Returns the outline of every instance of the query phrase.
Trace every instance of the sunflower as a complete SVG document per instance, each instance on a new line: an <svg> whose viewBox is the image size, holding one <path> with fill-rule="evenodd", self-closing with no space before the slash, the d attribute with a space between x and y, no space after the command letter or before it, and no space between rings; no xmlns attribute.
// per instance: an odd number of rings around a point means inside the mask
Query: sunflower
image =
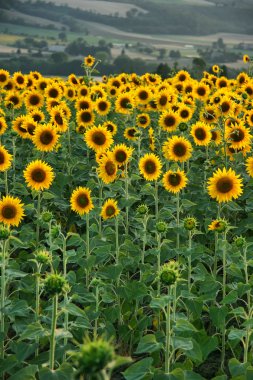
<svg viewBox="0 0 253 380"><path fill-rule="evenodd" d="M41 160L35 160L28 164L25 170L24 171L24 177L26 181L28 186L32 188L34 190L40 191L41 190L48 189L51 185L54 178L54 175L52 167L46 163Z"/></svg>
<svg viewBox="0 0 253 380"><path fill-rule="evenodd" d="M9 91L13 91L15 88L15 84L12 78L9 78L7 82L4 87L4 90L8 92Z"/></svg>
<svg viewBox="0 0 253 380"><path fill-rule="evenodd" d="M172 92L171 94L167 89L165 90L160 90L155 96L154 101L157 107L157 109L162 111L163 110L167 109L169 105L175 102L175 96Z"/></svg>
<svg viewBox="0 0 253 380"><path fill-rule="evenodd" d="M59 137L55 128L50 124L45 124L43 125L39 125L36 129L32 138L32 140L34 144L39 151L53 151L58 141Z"/></svg>
<svg viewBox="0 0 253 380"><path fill-rule="evenodd" d="M212 67L212 71L215 73L219 73L220 71L220 69L218 65L213 65Z"/></svg>
<svg viewBox="0 0 253 380"><path fill-rule="evenodd" d="M202 110L200 114L200 121L202 121L208 124L216 123L218 118L218 114L216 109L214 106L210 105L209 105L205 107L206 108Z"/></svg>
<svg viewBox="0 0 253 380"><path fill-rule="evenodd" d="M123 165L127 163L131 157L133 152L133 148L129 147L128 147L124 144L116 144L111 152L111 156L115 163L119 166Z"/></svg>
<svg viewBox="0 0 253 380"><path fill-rule="evenodd" d="M248 98L252 99L253 97L253 82L249 83L247 83L242 86L242 91L248 95Z"/></svg>
<svg viewBox="0 0 253 380"><path fill-rule="evenodd" d="M227 96L223 96L219 104L219 109L222 115L224 115L233 114L234 104L231 98Z"/></svg>
<svg viewBox="0 0 253 380"><path fill-rule="evenodd" d="M194 110L192 109L194 108L190 108L186 105L182 103L181 102L177 111L178 114L181 122L187 122L192 118Z"/></svg>
<svg viewBox="0 0 253 380"><path fill-rule="evenodd" d="M85 57L84 60L84 65L90 68L91 67L93 66L95 62L95 58L93 56L89 55Z"/></svg>
<svg viewBox="0 0 253 380"><path fill-rule="evenodd" d="M159 177L161 173L162 164L160 158L156 155L152 153L147 153L140 159L139 164L139 168L140 172L146 180L151 181L158 180Z"/></svg>
<svg viewBox="0 0 253 380"><path fill-rule="evenodd" d="M219 88L223 88L228 86L228 79L224 76L220 76L222 77L217 78L216 83L216 87Z"/></svg>
<svg viewBox="0 0 253 380"><path fill-rule="evenodd" d="M12 157L12 155L6 150L4 146L0 146L0 171L5 171L9 169L11 165Z"/></svg>
<svg viewBox="0 0 253 380"><path fill-rule="evenodd" d="M146 86L139 86L135 91L135 97L137 104L143 105L148 104L152 97L152 93L150 89Z"/></svg>
<svg viewBox="0 0 253 380"><path fill-rule="evenodd" d="M60 87L59 84L55 83L51 83L50 85L49 83L45 89L45 96L47 99L60 100L61 97L63 92Z"/></svg>
<svg viewBox="0 0 253 380"><path fill-rule="evenodd" d="M1 222L8 225L9 226L18 226L23 218L24 214L24 207L23 209L24 204L21 203L20 199L12 196L4 196L0 202L0 222Z"/></svg>
<svg viewBox="0 0 253 380"><path fill-rule="evenodd" d="M45 114L40 110L35 108L36 109L34 109L29 112L29 116L31 116L35 122L41 123L44 122L45 118Z"/></svg>
<svg viewBox="0 0 253 380"><path fill-rule="evenodd" d="M107 128L100 125L88 129L85 133L84 138L85 143L86 142L87 146L97 152L105 151L106 150L111 146L113 142L113 138L111 133L107 130Z"/></svg>
<svg viewBox="0 0 253 380"><path fill-rule="evenodd" d="M114 86L110 86L107 91L110 96L110 97L114 98L118 96L119 91L117 87Z"/></svg>
<svg viewBox="0 0 253 380"><path fill-rule="evenodd" d="M245 116L246 121L248 125L252 128L253 128L253 109L249 110Z"/></svg>
<svg viewBox="0 0 253 380"><path fill-rule="evenodd" d="M75 90L74 86L66 86L65 89L64 94L67 99L72 101L73 100L76 98L76 88Z"/></svg>
<svg viewBox="0 0 253 380"><path fill-rule="evenodd" d="M94 124L95 118L94 112L90 109L85 109L77 112L76 118L77 124L86 127L84 128L89 127Z"/></svg>
<svg viewBox="0 0 253 380"><path fill-rule="evenodd" d="M8 126L7 125L5 118L0 116L0 135L3 135L5 132Z"/></svg>
<svg viewBox="0 0 253 380"><path fill-rule="evenodd" d="M186 178L185 172L179 169L176 171L168 170L164 175L162 180L164 188L168 191L172 192L173 193L177 193L184 188L185 188L188 181L187 176Z"/></svg>
<svg viewBox="0 0 253 380"><path fill-rule="evenodd" d="M241 122L239 125L231 125L230 127L226 127L225 130L225 138L228 144L234 149L239 149L244 148L244 147L249 145L251 141L252 136L250 134L249 129L245 127Z"/></svg>
<svg viewBox="0 0 253 380"><path fill-rule="evenodd" d="M104 122L102 126L105 127L106 127L106 128L113 136L117 133L117 129L118 129L116 124L110 121L105 121L107 122Z"/></svg>
<svg viewBox="0 0 253 380"><path fill-rule="evenodd" d="M246 54L244 55L243 56L243 62L245 63L249 63L250 61L250 57Z"/></svg>
<svg viewBox="0 0 253 380"><path fill-rule="evenodd" d="M229 170L222 168L224 170L218 169L208 181L208 192L211 197L216 199L219 203L223 202L227 202L237 198L243 193L242 186L242 180L239 175L236 175L235 171L230 168Z"/></svg>
<svg viewBox="0 0 253 380"><path fill-rule="evenodd" d="M75 74L71 73L73 74L70 74L68 77L68 81L70 84L71 85L77 86L79 83L78 79Z"/></svg>
<svg viewBox="0 0 253 380"><path fill-rule="evenodd" d="M45 90L49 83L49 80L48 79L43 77L44 78L41 78L37 81L36 86L36 87L40 92L44 93Z"/></svg>
<svg viewBox="0 0 253 380"><path fill-rule="evenodd" d="M75 107L77 111L84 110L92 110L92 106L93 107L91 99L88 97L84 97L82 96L78 98L77 99L75 103Z"/></svg>
<svg viewBox="0 0 253 380"><path fill-rule="evenodd" d="M190 80L191 78L190 74L186 71L185 70L181 70L179 71L178 71L174 78L176 81L180 82L184 82Z"/></svg>
<svg viewBox="0 0 253 380"><path fill-rule="evenodd" d="M31 116L27 115L22 123L22 128L28 133L24 136L27 138L32 139L33 136L37 127L38 127L38 123L34 121L34 120ZM20 130L20 127L19 128Z"/></svg>
<svg viewBox="0 0 253 380"><path fill-rule="evenodd" d="M95 108L96 112L100 115L107 115L109 112L111 107L111 103L105 98L98 98L95 104Z"/></svg>
<svg viewBox="0 0 253 380"><path fill-rule="evenodd" d="M130 114L133 110L135 107L135 103L133 95L130 93L123 93L118 96L115 102L115 111L118 113L126 114Z"/></svg>
<svg viewBox="0 0 253 380"><path fill-rule="evenodd" d="M110 154L103 154L99 160L99 166L97 170L98 174L98 176L102 179L104 183L108 184L115 181L115 180L117 176L117 165L114 161Z"/></svg>
<svg viewBox="0 0 253 380"><path fill-rule="evenodd" d="M17 109L21 108L21 107L23 103L20 92L15 91L10 91L6 96L4 101L6 108L11 109Z"/></svg>
<svg viewBox="0 0 253 380"><path fill-rule="evenodd" d="M103 204L102 209L100 215L103 219L104 220L111 218L112 218L116 217L119 213L120 211L117 204L117 203L118 202L113 199L110 198Z"/></svg>
<svg viewBox="0 0 253 380"><path fill-rule="evenodd" d="M50 123L60 132L66 132L68 128L68 124L67 121L66 116L63 109L62 110L61 106L56 106L55 108L54 106L50 112Z"/></svg>
<svg viewBox="0 0 253 380"><path fill-rule="evenodd" d="M70 199L71 209L75 212L79 214L81 216L90 212L94 207L91 197L91 191L89 188L83 187L78 187L73 191Z"/></svg>
<svg viewBox="0 0 253 380"><path fill-rule="evenodd" d="M138 129L134 127L129 127L125 129L124 133L124 137L128 140L134 141L138 140Z"/></svg>
<svg viewBox="0 0 253 380"><path fill-rule="evenodd" d="M241 73L240 72L236 78L237 81L239 85L240 86L246 83L250 80L250 77L246 74L248 73L242 72Z"/></svg>
<svg viewBox="0 0 253 380"><path fill-rule="evenodd" d="M24 127L24 123L26 120L27 116L23 115L21 115L17 117L17 118L13 120L12 125L13 130L17 133L18 133L19 136L23 138L28 138L28 135L26 127Z"/></svg>
<svg viewBox="0 0 253 380"><path fill-rule="evenodd" d="M209 87L205 84L201 82L199 82L194 86L193 93L197 99L204 101L206 101L209 95L210 91Z"/></svg>
<svg viewBox="0 0 253 380"><path fill-rule="evenodd" d="M224 219L215 219L209 224L208 229L208 230L218 232L224 232L228 226L228 224L226 220Z"/></svg>
<svg viewBox="0 0 253 380"><path fill-rule="evenodd" d="M175 112L171 110L172 111L165 111L160 115L158 124L166 131L169 132L175 131L180 122L180 118L178 114L178 113Z"/></svg>
<svg viewBox="0 0 253 380"><path fill-rule="evenodd" d="M212 136L211 141L215 143L215 145L219 145L221 143L222 139L221 132L217 129L213 129L215 130L211 130L211 132Z"/></svg>
<svg viewBox="0 0 253 380"><path fill-rule="evenodd" d="M201 146L207 146L210 142L212 138L212 134L209 125L202 122L198 122L191 127L191 131L190 133L192 136L196 145Z"/></svg>
<svg viewBox="0 0 253 380"><path fill-rule="evenodd" d="M253 157L248 157L246 161L246 170L247 172L250 177L253 177Z"/></svg>
<svg viewBox="0 0 253 380"><path fill-rule="evenodd" d="M184 162L188 160L191 157L193 148L190 142L190 141L183 137L179 136L173 136L173 137L169 139L164 143L162 148L164 156L166 159L175 161Z"/></svg>
<svg viewBox="0 0 253 380"><path fill-rule="evenodd" d="M20 72L15 72L13 75L13 79L15 84L18 89L24 89L26 87L27 81L26 77Z"/></svg>
<svg viewBox="0 0 253 380"><path fill-rule="evenodd" d="M145 113L142 113L136 116L136 122L137 126L144 128L148 127L150 123L151 120L149 114Z"/></svg>
<svg viewBox="0 0 253 380"><path fill-rule="evenodd" d="M27 109L41 108L42 107L44 102L44 98L42 94L38 91L34 90L26 93L25 98L25 104Z"/></svg>
<svg viewBox="0 0 253 380"><path fill-rule="evenodd" d="M4 87L7 83L9 79L10 75L10 74L7 70L1 69L0 70L0 87Z"/></svg>

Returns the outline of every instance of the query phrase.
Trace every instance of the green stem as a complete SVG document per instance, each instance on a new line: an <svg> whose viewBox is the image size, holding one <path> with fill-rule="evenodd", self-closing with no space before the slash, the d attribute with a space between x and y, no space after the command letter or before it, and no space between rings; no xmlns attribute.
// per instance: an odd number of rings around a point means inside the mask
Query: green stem
<svg viewBox="0 0 253 380"><path fill-rule="evenodd" d="M190 293L191 289L191 279L192 263L191 257L192 243L192 235L191 231L189 231L189 235L188 246L189 250L188 259L188 290Z"/></svg>
<svg viewBox="0 0 253 380"><path fill-rule="evenodd" d="M37 210L37 216L36 233L36 246L38 249L39 244L40 230L39 220L41 212L41 192L38 192Z"/></svg>
<svg viewBox="0 0 253 380"><path fill-rule="evenodd" d="M8 171L6 170L4 171L4 175L5 189L5 195L7 196L9 192L8 191Z"/></svg>
<svg viewBox="0 0 253 380"><path fill-rule="evenodd" d="M176 224L177 228L176 245L176 249L178 250L180 246L180 237L179 233L180 217L180 206L179 202L180 200L179 193L178 191L176 198Z"/></svg>
<svg viewBox="0 0 253 380"><path fill-rule="evenodd" d="M223 271L222 290L222 299L223 301L226 295L226 257L227 251L226 236L226 232L225 230L223 237L223 253L222 257L223 261ZM226 326L224 326L224 328L222 330L222 340L221 359L221 369L224 370L225 358L225 353L226 335Z"/></svg>
<svg viewBox="0 0 253 380"><path fill-rule="evenodd" d="M216 279L217 273L217 269L218 253L218 234L217 232L213 233L215 234L215 241L214 256L214 275Z"/></svg>
<svg viewBox="0 0 253 380"><path fill-rule="evenodd" d="M86 213L86 260L88 260L90 255L90 243L89 226L89 213ZM86 285L88 288L89 284L89 271L88 266L89 264L87 262L86 277Z"/></svg>
<svg viewBox="0 0 253 380"><path fill-rule="evenodd" d="M155 216L157 222L158 220L159 211L158 206L158 183L159 182L155 181L155 192L154 196L155 200Z"/></svg>
<svg viewBox="0 0 253 380"><path fill-rule="evenodd" d="M39 320L40 308L40 279L41 269L41 265L37 263L37 271L35 281L36 281L35 284L35 322L38 322ZM37 345L35 352L35 357L38 357L39 353L39 339L40 338L36 337L36 341Z"/></svg>
<svg viewBox="0 0 253 380"><path fill-rule="evenodd" d="M118 223L118 219L119 218L115 217L115 262L117 266L119 263L119 238Z"/></svg>
<svg viewBox="0 0 253 380"><path fill-rule="evenodd" d="M67 256L66 251L67 253L66 245L67 239L68 238L64 237L63 242L63 275L66 280L67 272ZM66 307L68 303L68 298L67 294L64 294L64 310L65 308L64 317L64 329L66 333L68 330L69 314L67 310L66 312ZM65 348L68 342L68 338L66 336L64 339L64 346ZM63 355L63 363L66 359L66 350Z"/></svg>
<svg viewBox="0 0 253 380"><path fill-rule="evenodd" d="M145 253L147 237L147 217L145 214L143 222L143 238L142 249L141 260L141 264L144 265L145 261ZM141 269L140 274L140 279L142 282L143 273Z"/></svg>
<svg viewBox="0 0 253 380"><path fill-rule="evenodd" d="M157 272L160 273L161 263L161 234L159 233L157 233ZM157 295L159 298L161 291L161 286L160 281L158 281Z"/></svg>
<svg viewBox="0 0 253 380"><path fill-rule="evenodd" d="M167 306L166 315L166 334L165 353L165 374L169 374L170 370L170 359L171 357L170 353L171 349L171 333L172 335L171 326L171 303L170 299ZM171 294L169 287L168 290L169 295Z"/></svg>
<svg viewBox="0 0 253 380"><path fill-rule="evenodd" d="M250 341L251 333L251 329L249 325L247 325L246 329L246 333L244 349L244 363L247 363L248 359L248 354ZM248 269L247 252L247 245L245 245L243 249L243 260L244 264L245 280L246 285L250 284L249 283ZM250 315L251 303L251 299L250 290L247 290L247 300L248 312Z"/></svg>
<svg viewBox="0 0 253 380"><path fill-rule="evenodd" d="M96 286L95 291L95 301L96 299L95 308L95 313L97 314L99 310L99 288L100 287ZM98 318L96 315L94 329L93 335L95 341L96 340L98 335Z"/></svg>
<svg viewBox="0 0 253 380"><path fill-rule="evenodd" d="M4 347L5 325L5 316L4 309L5 305L6 289L6 242L5 240L2 244L2 257L1 276L1 333L2 337L1 350L1 357L4 361L5 352Z"/></svg>
<svg viewBox="0 0 253 380"><path fill-rule="evenodd" d="M54 370L55 354L55 349L56 343L55 336L57 324L57 318L58 300L58 294L57 294L53 297L52 314L51 330L50 343L49 364L51 370Z"/></svg>
<svg viewBox="0 0 253 380"><path fill-rule="evenodd" d="M103 184L101 180L99 183L99 205L100 209L101 209L103 198ZM102 236L102 218L100 214L99 217L99 236Z"/></svg>
<svg viewBox="0 0 253 380"><path fill-rule="evenodd" d="M12 142L13 159L12 160L13 176L13 187L15 190L16 176L16 137L13 137Z"/></svg>
<svg viewBox="0 0 253 380"><path fill-rule="evenodd" d="M128 202L129 195L129 191L128 172L127 164L126 162L125 169L125 191L126 201ZM126 225L125 230L127 236L129 232L129 207L127 204L126 209Z"/></svg>

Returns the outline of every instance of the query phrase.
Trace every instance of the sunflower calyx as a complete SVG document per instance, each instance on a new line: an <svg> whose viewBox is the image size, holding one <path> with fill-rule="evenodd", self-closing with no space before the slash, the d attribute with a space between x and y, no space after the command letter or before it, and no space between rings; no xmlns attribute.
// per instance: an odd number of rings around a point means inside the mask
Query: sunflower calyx
<svg viewBox="0 0 253 380"><path fill-rule="evenodd" d="M68 290L68 284L65 278L62 276L58 274L49 274L46 278L44 284L44 289L46 294L50 297L64 293Z"/></svg>
<svg viewBox="0 0 253 380"><path fill-rule="evenodd" d="M234 238L234 242L235 244L238 248L241 247L245 246L246 242L246 239L244 237L240 236L235 236Z"/></svg>
<svg viewBox="0 0 253 380"><path fill-rule="evenodd" d="M156 224L156 231L159 233L166 233L168 229L168 226L166 222L162 221L158 221Z"/></svg>
<svg viewBox="0 0 253 380"><path fill-rule="evenodd" d="M138 206L137 209L137 213L141 215L143 215L147 214L149 210L147 205L143 204L142 204Z"/></svg>
<svg viewBox="0 0 253 380"><path fill-rule="evenodd" d="M170 286L176 283L179 277L178 263L173 260L169 261L171 262L166 263L162 266L160 271L159 274L159 279L161 283L165 286Z"/></svg>
<svg viewBox="0 0 253 380"><path fill-rule="evenodd" d="M41 249L37 251L36 250L35 255L36 261L40 264L49 264L51 261L51 257L49 252L44 249Z"/></svg>
<svg viewBox="0 0 253 380"><path fill-rule="evenodd" d="M193 217L189 217L185 218L183 222L184 222L184 228L189 231L191 231L196 228L197 224L197 222L195 218Z"/></svg>
<svg viewBox="0 0 253 380"><path fill-rule="evenodd" d="M7 226L1 225L0 228L0 240L4 240L8 239L9 235L10 237L10 232L9 228L5 227Z"/></svg>
<svg viewBox="0 0 253 380"><path fill-rule="evenodd" d="M43 211L41 215L41 218L43 222L48 223L53 219L53 215L52 212L48 211Z"/></svg>

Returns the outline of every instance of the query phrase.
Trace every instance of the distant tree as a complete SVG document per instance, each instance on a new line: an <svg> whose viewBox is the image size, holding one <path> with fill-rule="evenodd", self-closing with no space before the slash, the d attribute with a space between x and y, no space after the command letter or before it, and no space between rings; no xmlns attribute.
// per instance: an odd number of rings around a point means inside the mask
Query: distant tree
<svg viewBox="0 0 253 380"><path fill-rule="evenodd" d="M159 48L159 57L157 58L161 59L164 59L166 55L166 49L165 48L161 48L160 50Z"/></svg>
<svg viewBox="0 0 253 380"><path fill-rule="evenodd" d="M67 41L67 36L66 32L62 31L63 32L59 32L58 37L62 42Z"/></svg>
<svg viewBox="0 0 253 380"><path fill-rule="evenodd" d="M87 44L87 42L83 39L80 36L79 38L73 41L66 46L65 51L67 53L74 56L77 55L83 54L83 51L86 50Z"/></svg>
<svg viewBox="0 0 253 380"><path fill-rule="evenodd" d="M68 55L66 53L62 52L55 52L51 54L51 59L55 64L60 63L66 62L68 59Z"/></svg>
<svg viewBox="0 0 253 380"><path fill-rule="evenodd" d="M171 68L169 67L167 63L160 63L157 68L155 72L161 76L163 80L164 79L167 78L171 72Z"/></svg>
<svg viewBox="0 0 253 380"><path fill-rule="evenodd" d="M179 50L170 50L169 55L169 57L174 58L181 58L181 54Z"/></svg>

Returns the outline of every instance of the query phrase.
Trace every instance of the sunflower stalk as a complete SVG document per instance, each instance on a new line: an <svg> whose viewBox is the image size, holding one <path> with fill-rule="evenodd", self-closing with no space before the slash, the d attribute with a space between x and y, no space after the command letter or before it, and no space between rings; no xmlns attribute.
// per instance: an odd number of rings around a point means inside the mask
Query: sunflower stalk
<svg viewBox="0 0 253 380"><path fill-rule="evenodd" d="M154 197L155 201L155 218L157 222L158 220L159 211L159 207L158 203L159 201L158 194L158 183L159 182L155 181Z"/></svg>
<svg viewBox="0 0 253 380"><path fill-rule="evenodd" d="M86 258L87 262L86 277L86 286L89 287L89 264L90 250L90 242L89 225L89 213L86 213Z"/></svg>
<svg viewBox="0 0 253 380"><path fill-rule="evenodd" d="M42 265L37 262L37 270L35 276L36 276L35 279L35 322L37 322L39 321L40 309L40 280ZM36 337L36 342L37 346L35 352L35 357L38 357L39 353L39 339L40 338Z"/></svg>
<svg viewBox="0 0 253 380"><path fill-rule="evenodd" d="M177 228L176 243L176 249L178 250L180 246L180 236L179 232L180 220L180 198L179 191L176 196L176 224Z"/></svg>
<svg viewBox="0 0 253 380"><path fill-rule="evenodd" d="M244 348L243 362L246 363L248 362L248 357L249 349L250 339L252 332L249 324L247 324L246 330L246 334ZM249 285L248 265L247 254L247 244L245 244L245 246L243 248L243 261L244 265L245 281L246 286ZM249 290L248 289L246 293L247 295L247 301L248 315L250 315L251 305L251 291Z"/></svg>
<svg viewBox="0 0 253 380"><path fill-rule="evenodd" d="M1 320L0 318L1 326L1 333L2 337L1 348L1 359L4 360L5 354L4 338L5 336L5 312L4 312L6 296L6 287L7 283L6 274L6 265L8 260L7 257L8 254L7 249L7 240L2 242L2 253L1 274ZM3 377L4 379L4 374Z"/></svg>
<svg viewBox="0 0 253 380"><path fill-rule="evenodd" d="M54 370L55 358L55 352L56 342L55 335L57 326L57 322L58 298L58 294L57 294L53 296L52 314L51 327L50 344L49 361L49 365L51 370Z"/></svg>
<svg viewBox="0 0 253 380"><path fill-rule="evenodd" d="M159 233L157 233L157 272L159 273L161 269L161 234ZM160 297L161 291L161 284L159 280L158 282L157 293L157 297Z"/></svg>
<svg viewBox="0 0 253 380"><path fill-rule="evenodd" d="M99 310L99 287L100 286L96 285L95 290L95 312L96 316L94 324L93 336L94 340L96 340L98 336L98 319L97 315Z"/></svg>
<svg viewBox="0 0 253 380"><path fill-rule="evenodd" d="M128 204L129 194L129 184L128 171L127 162L125 165L125 195L127 204L126 207L126 219L125 232L127 236L129 232L129 208Z"/></svg>
<svg viewBox="0 0 253 380"><path fill-rule="evenodd" d="M223 236L223 255L222 253L223 269L222 288L222 300L224 300L226 296L226 269L227 249L227 238L226 240L227 235L227 231L224 231ZM222 338L221 357L221 369L224 370L225 359L225 355L226 335L226 327L225 325L222 331Z"/></svg>
<svg viewBox="0 0 253 380"><path fill-rule="evenodd" d="M66 238L64 235L63 240L63 250L62 248L63 256L63 276L66 280L67 276L67 263L68 259L67 254L67 241L68 235ZM68 297L66 293L64 295L64 329L66 333L68 332L69 314L67 310L66 309L68 302ZM64 347L66 347L68 342L68 338L66 336L64 339ZM63 363L66 359L66 350L63 355Z"/></svg>
<svg viewBox="0 0 253 380"><path fill-rule="evenodd" d="M192 251L192 231L188 231L188 252L189 250L188 257L188 290L190 293L191 289L191 280L192 264L192 259L191 255Z"/></svg>
<svg viewBox="0 0 253 380"><path fill-rule="evenodd" d="M141 263L144 267L145 259L145 255L147 239L147 224L149 216L147 215L145 215L143 219L143 237L142 248L141 259ZM144 280L143 279L143 272L141 269L140 274L140 281Z"/></svg>
<svg viewBox="0 0 253 380"><path fill-rule="evenodd" d="M36 233L36 245L37 249L39 245L40 231L40 222L39 218L40 220L41 210L41 193L39 190L38 194L37 207L37 216Z"/></svg>
<svg viewBox="0 0 253 380"><path fill-rule="evenodd" d="M5 190L5 195L7 196L9 192L8 189L8 172L6 169L4 172L4 176Z"/></svg>

